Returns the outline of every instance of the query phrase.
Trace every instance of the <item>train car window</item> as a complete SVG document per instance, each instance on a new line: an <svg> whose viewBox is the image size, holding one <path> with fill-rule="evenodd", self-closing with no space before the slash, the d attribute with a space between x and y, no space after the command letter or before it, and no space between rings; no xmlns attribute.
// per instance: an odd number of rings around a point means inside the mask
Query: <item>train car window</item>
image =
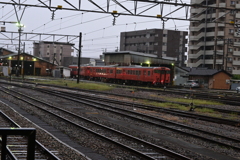
<svg viewBox="0 0 240 160"><path fill-rule="evenodd" d="M144 75L146 75L146 71L144 71Z"/></svg>
<svg viewBox="0 0 240 160"><path fill-rule="evenodd" d="M117 74L121 74L122 71L121 70L117 70Z"/></svg>
<svg viewBox="0 0 240 160"><path fill-rule="evenodd" d="M130 70L130 74L132 74L132 70Z"/></svg>
<svg viewBox="0 0 240 160"><path fill-rule="evenodd" d="M141 71L139 71L139 75L141 75Z"/></svg>
<svg viewBox="0 0 240 160"><path fill-rule="evenodd" d="M161 70L161 74L165 74L165 70Z"/></svg>
<svg viewBox="0 0 240 160"><path fill-rule="evenodd" d="M113 73L113 70L110 70L110 73Z"/></svg>
<svg viewBox="0 0 240 160"><path fill-rule="evenodd" d="M169 74L170 74L170 70L167 70L166 73Z"/></svg>
<svg viewBox="0 0 240 160"><path fill-rule="evenodd" d="M154 70L154 73L160 73L160 70Z"/></svg>
<svg viewBox="0 0 240 160"><path fill-rule="evenodd" d="M134 69L133 71L133 75L135 75L136 74Z"/></svg>
<svg viewBox="0 0 240 160"><path fill-rule="evenodd" d="M151 74L150 70L149 72L148 70L148 76L152 75Z"/></svg>

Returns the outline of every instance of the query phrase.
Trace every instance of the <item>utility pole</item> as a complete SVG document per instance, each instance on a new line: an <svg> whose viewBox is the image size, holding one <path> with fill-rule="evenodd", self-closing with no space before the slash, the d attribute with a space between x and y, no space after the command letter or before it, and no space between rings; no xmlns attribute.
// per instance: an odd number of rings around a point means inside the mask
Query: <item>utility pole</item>
<svg viewBox="0 0 240 160"><path fill-rule="evenodd" d="M16 74L17 78L19 75L19 60L20 54L21 50L20 52L21 44L21 35L22 29L24 26L25 25L21 24L21 20L24 12L26 8L26 6L25 6L21 16L19 18L18 16L17 9L16 11L16 7L14 4L14 8L15 12L18 22L17 23L19 36L19 40L18 53L17 61Z"/></svg>
<svg viewBox="0 0 240 160"><path fill-rule="evenodd" d="M216 36L214 43L214 49L213 62L214 60L213 65L213 69L216 69L216 59L217 45L217 38Z"/></svg>
<svg viewBox="0 0 240 160"><path fill-rule="evenodd" d="M21 33L23 25L19 22L17 23L18 27L19 37L18 52L17 62L16 73L17 78L18 77L20 73L18 72L20 72L19 67L19 60L21 52Z"/></svg>
<svg viewBox="0 0 240 160"><path fill-rule="evenodd" d="M80 70L81 56L81 44L82 38L82 34L80 31L79 36L79 48L78 52L79 50L78 61L78 72L77 83L79 83L80 74Z"/></svg>
<svg viewBox="0 0 240 160"><path fill-rule="evenodd" d="M228 51L229 43L230 39L228 37L227 42L227 49L226 58L225 62L226 60L225 65L225 70L227 70L228 57L228 53L229 49Z"/></svg>
<svg viewBox="0 0 240 160"><path fill-rule="evenodd" d="M22 80L24 80L24 72L25 68L24 67L25 53L25 41L24 44L23 53L22 66L22 72L23 70L22 76Z"/></svg>

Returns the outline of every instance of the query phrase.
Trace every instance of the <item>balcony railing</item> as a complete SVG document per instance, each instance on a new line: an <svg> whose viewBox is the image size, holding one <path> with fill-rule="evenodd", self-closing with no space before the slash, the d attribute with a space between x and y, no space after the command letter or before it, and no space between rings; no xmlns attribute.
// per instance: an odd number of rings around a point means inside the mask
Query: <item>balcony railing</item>
<svg viewBox="0 0 240 160"><path fill-rule="evenodd" d="M240 66L240 61L235 61L237 60L233 61L232 65L236 65Z"/></svg>
<svg viewBox="0 0 240 160"><path fill-rule="evenodd" d="M233 54L233 56L240 56L240 51L234 51Z"/></svg>

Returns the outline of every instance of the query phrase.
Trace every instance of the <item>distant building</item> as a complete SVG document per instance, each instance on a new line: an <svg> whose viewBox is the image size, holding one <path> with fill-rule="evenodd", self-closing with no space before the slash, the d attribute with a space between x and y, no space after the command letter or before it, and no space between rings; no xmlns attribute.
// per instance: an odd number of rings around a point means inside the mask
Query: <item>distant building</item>
<svg viewBox="0 0 240 160"><path fill-rule="evenodd" d="M2 50L4 54L1 54L0 57L0 63L5 67L7 66L9 69L9 74L16 74L16 69L18 64L19 66L21 75L26 75L45 76L50 76L53 69L55 69L56 65L53 64L48 61L42 59L38 57L25 53L18 54L18 53L8 50L3 48Z"/></svg>
<svg viewBox="0 0 240 160"><path fill-rule="evenodd" d="M240 74L240 34L238 25L240 24L240 14L238 10L240 6L239 1L231 0L232 1L222 0L217 1L215 0L192 0L191 3L193 5L200 6L204 5L204 8L198 7L191 7L190 11L191 15L190 19L191 19L189 31L189 41L188 64L189 67L205 67L209 69L222 69L232 74ZM206 10L207 5L211 6L216 6L224 8L229 8L229 11L218 9Z"/></svg>
<svg viewBox="0 0 240 160"><path fill-rule="evenodd" d="M233 75L224 70L211 69L203 68L197 68L183 67L184 70L188 70L189 71L187 75L189 80L198 80L200 84L201 87L203 87L211 89L230 89L231 83L230 85L230 80L232 76Z"/></svg>
<svg viewBox="0 0 240 160"><path fill-rule="evenodd" d="M80 65L86 65L95 66L106 65L103 63L105 62L99 59L92 58L86 57L81 57L80 60ZM78 65L78 57L64 57L63 60L63 66L68 67L70 65Z"/></svg>
<svg viewBox="0 0 240 160"><path fill-rule="evenodd" d="M64 62L63 63L64 57L71 57L72 52L74 51L72 47L75 44L69 43L55 42L41 41L37 43L35 41L34 46L34 56L40 57L41 58L45 60L55 64L58 65L62 66Z"/></svg>
<svg viewBox="0 0 240 160"><path fill-rule="evenodd" d="M120 51L130 51L139 52L143 53L157 56L159 58L169 58L167 57L176 58L177 60L178 66L185 66L185 62L186 58L185 53L188 49L184 46L187 44L187 38L188 32L182 31L173 30L151 29L146 29L148 30L143 30L127 32L123 32L121 33L120 42Z"/></svg>
<svg viewBox="0 0 240 160"><path fill-rule="evenodd" d="M2 56L10 54L15 53L14 51L4 48L0 48L0 56Z"/></svg>

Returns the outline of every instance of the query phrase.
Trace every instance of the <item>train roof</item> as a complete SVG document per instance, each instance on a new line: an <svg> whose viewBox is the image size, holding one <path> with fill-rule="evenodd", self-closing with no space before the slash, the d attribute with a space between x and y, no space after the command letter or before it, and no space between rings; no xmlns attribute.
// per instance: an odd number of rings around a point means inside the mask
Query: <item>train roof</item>
<svg viewBox="0 0 240 160"><path fill-rule="evenodd" d="M143 67L139 65L127 66L120 66L114 65L110 65L108 66L83 66L86 67L92 67L107 68L136 68L149 69L164 68L169 68L167 67L160 66L158 67ZM76 65L69 65L69 67L72 66L78 66Z"/></svg>
<svg viewBox="0 0 240 160"><path fill-rule="evenodd" d="M167 67L149 67L135 66L86 66L89 67L94 67L107 68L135 68L148 69L164 68L169 68Z"/></svg>

